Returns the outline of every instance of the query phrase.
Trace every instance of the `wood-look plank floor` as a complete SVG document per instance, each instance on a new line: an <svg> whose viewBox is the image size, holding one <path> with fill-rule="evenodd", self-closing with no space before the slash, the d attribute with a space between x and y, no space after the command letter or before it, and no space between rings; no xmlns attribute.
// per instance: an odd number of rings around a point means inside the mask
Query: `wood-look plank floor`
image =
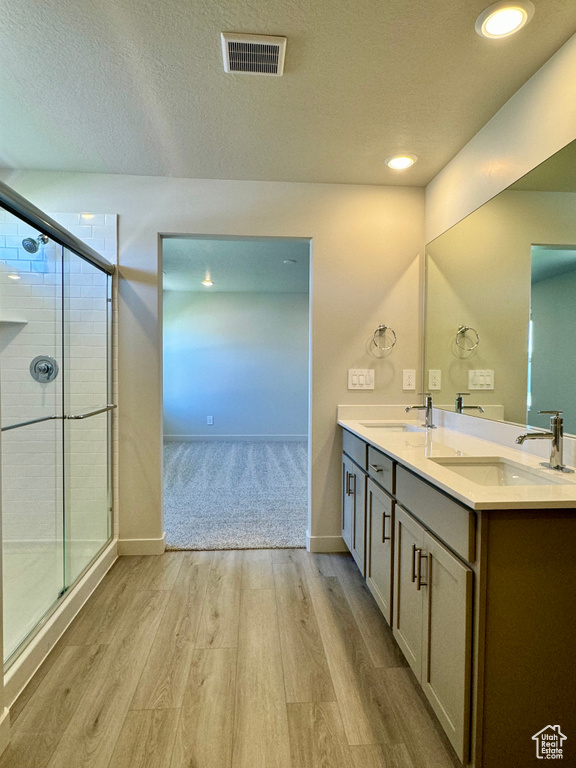
<svg viewBox="0 0 576 768"><path fill-rule="evenodd" d="M418 688L389 630L349 555L312 555L303 550L171 552L159 557L121 558L110 571L12 709L12 741L0 759L0 768L453 768L459 764Z"/></svg>

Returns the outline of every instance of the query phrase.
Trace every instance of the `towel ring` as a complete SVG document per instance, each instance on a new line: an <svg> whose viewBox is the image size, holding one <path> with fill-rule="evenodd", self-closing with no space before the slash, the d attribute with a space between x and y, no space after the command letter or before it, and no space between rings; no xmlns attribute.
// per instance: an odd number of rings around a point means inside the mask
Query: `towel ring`
<svg viewBox="0 0 576 768"><path fill-rule="evenodd" d="M455 338L455 342L458 347L464 351L468 352L472 351L478 347L479 341L479 335L475 329L469 326L464 326L460 325ZM464 341L468 332L470 332L475 335L476 339L475 343L472 344L472 346L466 346ZM460 340L463 340L463 344L460 343Z"/></svg>
<svg viewBox="0 0 576 768"><path fill-rule="evenodd" d="M396 345L397 341L397 336L394 330L388 326L384 325L379 325L375 331L373 335L373 342L375 346L379 349L383 351L389 351ZM383 347L378 344L377 336L381 337L385 335L388 331L393 335L393 339L392 343L388 346Z"/></svg>

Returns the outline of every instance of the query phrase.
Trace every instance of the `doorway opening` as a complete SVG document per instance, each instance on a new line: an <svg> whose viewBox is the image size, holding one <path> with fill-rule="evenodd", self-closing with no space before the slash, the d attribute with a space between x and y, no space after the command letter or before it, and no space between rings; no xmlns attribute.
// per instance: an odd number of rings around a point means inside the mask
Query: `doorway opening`
<svg viewBox="0 0 576 768"><path fill-rule="evenodd" d="M308 516L309 355L310 337L310 240L293 238L254 238L174 235L162 236L163 311L164 526L167 548L199 550L305 547Z"/></svg>

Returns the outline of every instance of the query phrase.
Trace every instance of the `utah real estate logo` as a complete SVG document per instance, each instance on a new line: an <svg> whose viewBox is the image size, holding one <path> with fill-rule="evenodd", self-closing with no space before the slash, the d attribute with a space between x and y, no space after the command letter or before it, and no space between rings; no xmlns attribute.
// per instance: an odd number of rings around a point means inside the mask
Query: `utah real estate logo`
<svg viewBox="0 0 576 768"><path fill-rule="evenodd" d="M533 736L532 739L536 741L536 755L538 759L563 759L563 751L562 744L567 738L561 731L559 725L548 725Z"/></svg>

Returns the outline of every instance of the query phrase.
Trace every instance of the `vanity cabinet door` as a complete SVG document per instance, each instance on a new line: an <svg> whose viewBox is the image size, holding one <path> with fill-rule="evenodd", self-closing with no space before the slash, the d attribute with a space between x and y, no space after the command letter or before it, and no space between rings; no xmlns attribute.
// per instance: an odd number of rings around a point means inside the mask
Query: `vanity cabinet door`
<svg viewBox="0 0 576 768"><path fill-rule="evenodd" d="M342 493L342 536L354 559L363 577L365 576L366 528L366 507L365 503L366 487L366 475L347 455L343 454Z"/></svg>
<svg viewBox="0 0 576 768"><path fill-rule="evenodd" d="M421 684L429 701L461 760L466 763L469 746L472 616L472 594L473 572L426 531L424 535L423 551L427 567L422 569L422 581L427 583L422 589L424 599L423 622L423 663Z"/></svg>
<svg viewBox="0 0 576 768"><path fill-rule="evenodd" d="M393 634L417 678L421 680L422 664L422 637L423 613L422 586L418 590L417 577L417 568L418 554L422 555L425 529L396 503L395 514L394 582L394 613Z"/></svg>
<svg viewBox="0 0 576 768"><path fill-rule="evenodd" d="M392 578L393 556L393 532L394 528L393 513L393 501L383 490L370 479L368 479L367 486L366 506L367 512L367 541L366 578L367 584L388 623L392 624Z"/></svg>
<svg viewBox="0 0 576 768"><path fill-rule="evenodd" d="M366 553L366 474L360 470L355 470L354 489L353 539L351 553L363 577L365 577L366 571L365 567Z"/></svg>
<svg viewBox="0 0 576 768"><path fill-rule="evenodd" d="M354 492L355 476L355 465L344 453L342 459L342 522L341 520L342 537L346 545L350 551L352 550L354 511L354 504L355 496Z"/></svg>

